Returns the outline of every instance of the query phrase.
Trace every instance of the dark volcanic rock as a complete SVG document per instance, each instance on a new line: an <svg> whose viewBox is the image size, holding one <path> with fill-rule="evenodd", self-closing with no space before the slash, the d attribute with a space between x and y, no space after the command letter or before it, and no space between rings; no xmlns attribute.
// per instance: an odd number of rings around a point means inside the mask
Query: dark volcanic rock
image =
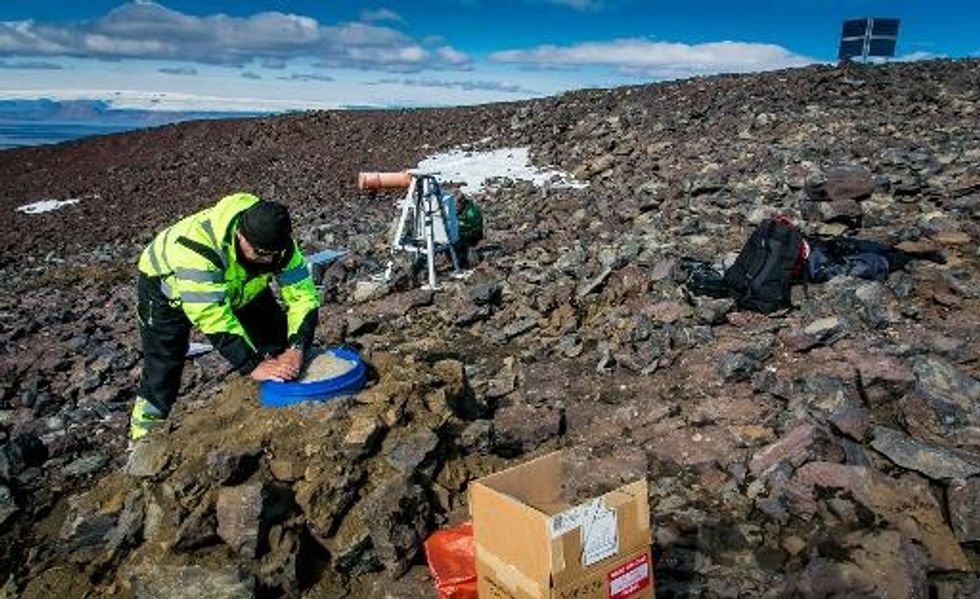
<svg viewBox="0 0 980 599"><path fill-rule="evenodd" d="M180 551L192 550L219 541L217 533L217 520L214 507L209 501L203 501L180 523L174 537L174 548Z"/></svg>
<svg viewBox="0 0 980 599"><path fill-rule="evenodd" d="M980 414L977 410L977 406L980 401L980 382L962 372L945 360L933 357L926 357L915 361L914 370L917 382L916 393L929 405L945 428L967 425L980 426Z"/></svg>
<svg viewBox="0 0 980 599"><path fill-rule="evenodd" d="M502 288L499 283L491 281L485 281L474 285L468 294L471 301L478 306L495 305L500 303L502 295Z"/></svg>
<svg viewBox="0 0 980 599"><path fill-rule="evenodd" d="M372 546L382 566L391 573L397 576L404 572L421 549L421 543L430 527L431 507L423 487L399 476L393 476L385 481L359 505L358 513L369 531Z"/></svg>
<svg viewBox="0 0 980 599"><path fill-rule="evenodd" d="M10 218L0 237L0 577L14 594L116 596L413 596L430 581L419 575L421 539L462 511L468 481L561 446L575 474L568 491L585 496L642 476L649 480L659 595L717 597L864 596L963 598L976 595L977 536L974 455L980 455L980 275L979 61L971 59L796 69L578 92L530 101L434 110L312 112L257 119L194 122L64 144L0 152L0 210ZM238 190L276 198L288 205L303 252L344 247L350 252L318 272L323 300L317 344L351 343L369 363L367 387L353 397L274 410L259 408L253 383L232 373L216 351L187 360L175 413L134 452L124 473L127 419L140 374L133 266L142 248L161 227ZM579 173L588 187L497 178L471 192L484 211L486 230L469 277L451 278L441 257L439 291L423 290L409 260L395 262L390 284L373 279L387 264L395 191L368 198L353 189L357 171L412 168L429 155L456 147L472 152L527 146L533 164ZM763 218L790 214L809 238L846 234L944 255L944 262L913 261L881 282L844 277L792 289L794 308L767 316L733 308L733 300L692 297L682 284L688 258L723 270ZM27 216L15 208L33 200L80 197L59 212ZM71 578L77 594L51 584Z"/></svg>
<svg viewBox="0 0 980 599"><path fill-rule="evenodd" d="M412 474L426 459L439 443L438 435L430 431L423 431L418 433L399 439L382 452L386 460L394 469L404 475Z"/></svg>
<svg viewBox="0 0 980 599"><path fill-rule="evenodd" d="M862 199L870 196L875 189L876 182L871 173L865 166L846 165L832 167L825 172L814 176L807 180L804 188L807 195L810 199L819 202L833 202Z"/></svg>
<svg viewBox="0 0 980 599"><path fill-rule="evenodd" d="M724 381L748 380L753 373L759 369L764 361L771 355L770 350L772 339L764 339L758 343L750 344L738 350L724 353L719 359L717 367L718 373Z"/></svg>
<svg viewBox="0 0 980 599"><path fill-rule="evenodd" d="M111 551L116 551L137 545L142 539L145 515L143 497L141 491L132 491L125 499L125 503L114 528L106 533L107 548Z"/></svg>
<svg viewBox="0 0 980 599"><path fill-rule="evenodd" d="M945 480L956 478L966 478L980 473L980 455L975 455L965 452L958 452L933 444L916 440L900 432L884 427L875 427L871 446L899 465L909 469L918 471L932 479Z"/></svg>
<svg viewBox="0 0 980 599"><path fill-rule="evenodd" d="M152 438L139 443L129 455L127 460L126 473L132 476L142 478L148 478L156 476L165 468L170 457L168 445L160 441Z"/></svg>
<svg viewBox="0 0 980 599"><path fill-rule="evenodd" d="M76 477L88 475L99 470L109 462L109 457L102 453L98 452L97 452L80 457L68 464L63 469L63 473L70 477Z"/></svg>
<svg viewBox="0 0 980 599"><path fill-rule="evenodd" d="M254 470L258 462L258 455L245 452L235 453L220 449L209 453L207 457L207 463L209 470L218 484L234 485L244 481Z"/></svg>
<svg viewBox="0 0 980 599"><path fill-rule="evenodd" d="M901 534L895 531L884 531L875 533L852 533L833 541L841 552L849 554L850 560L840 562L822 557L810 561L801 575L796 591L800 597L814 598L843 595L908 599L926 599L930 596L925 571L926 560L918 546L906 543Z"/></svg>
<svg viewBox="0 0 980 599"><path fill-rule="evenodd" d="M0 525L4 525L10 517L17 513L19 509L8 486L0 485Z"/></svg>
<svg viewBox="0 0 980 599"><path fill-rule="evenodd" d="M560 434L562 417L560 411L547 407L536 407L521 403L516 403L498 409L493 419L493 444L495 451L506 454L511 453L520 454L535 448L547 440Z"/></svg>
<svg viewBox="0 0 980 599"><path fill-rule="evenodd" d="M59 534L60 550L66 553L78 554L92 558L101 553L106 546L107 536L115 528L119 509L113 510L103 510L97 505L93 505L91 501L92 491L84 495L77 495L69 498L69 513L62 525Z"/></svg>
<svg viewBox="0 0 980 599"><path fill-rule="evenodd" d="M35 435L26 433L17 436L0 447L0 479L8 480L17 476L29 468L42 465L48 456L48 450L41 440Z"/></svg>
<svg viewBox="0 0 980 599"><path fill-rule="evenodd" d="M835 461L843 459L844 455L842 450L826 432L810 424L801 424L788 432L778 441L763 448L754 454L748 466L753 474L760 475L768 471L778 464L786 463L793 467L797 467L808 461L816 460L823 461Z"/></svg>
<svg viewBox="0 0 980 599"><path fill-rule="evenodd" d="M255 596L255 582L253 577L244 574L237 568L231 566L217 569L212 569L199 566L172 566L159 565L144 567L133 573L130 578L133 588L134 596L138 599L196 599L202 597L217 599L246 599Z"/></svg>
<svg viewBox="0 0 980 599"><path fill-rule="evenodd" d="M950 482L948 489L948 502L951 526L958 539L963 542L980 540L980 478L974 478L967 480L955 480Z"/></svg>
<svg viewBox="0 0 980 599"><path fill-rule="evenodd" d="M339 523L339 519L353 504L357 497L362 479L360 473L350 473L339 476L330 476L324 473L321 478L315 478L310 481L303 481L296 486L296 500L305 515L312 535L324 545Z"/></svg>
<svg viewBox="0 0 980 599"><path fill-rule="evenodd" d="M916 488L908 483L899 482L867 468L822 462L812 462L799 468L794 475L790 493L795 511L805 517L812 517L817 512L816 489L844 491L877 516L895 526L901 525L904 534L919 541L926 548L932 568L964 571L969 569L966 558L943 518L940 507L927 489Z"/></svg>
<svg viewBox="0 0 980 599"><path fill-rule="evenodd" d="M264 489L260 482L232 487L224 487L219 490L216 503L217 533L234 551L247 558L253 558L257 556L264 501Z"/></svg>

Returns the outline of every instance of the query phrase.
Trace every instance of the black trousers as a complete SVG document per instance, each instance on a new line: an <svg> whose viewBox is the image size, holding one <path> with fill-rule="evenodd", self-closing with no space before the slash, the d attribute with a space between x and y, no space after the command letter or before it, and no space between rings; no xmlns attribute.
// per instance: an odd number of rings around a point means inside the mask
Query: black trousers
<svg viewBox="0 0 980 599"><path fill-rule="evenodd" d="M163 295L159 279L141 274L137 286L139 329L142 343L143 363L139 394L165 415L169 414L178 394L192 326L184 312ZM267 288L250 302L234 312L261 355L278 355L287 347L287 318L271 290Z"/></svg>
<svg viewBox="0 0 980 599"><path fill-rule="evenodd" d="M844 261L847 257L862 254L871 254L882 256L888 263L889 272L904 269L907 264L914 260L925 260L945 264L945 258L939 251L904 251L876 241L857 238L839 237L823 241L814 241L810 244L821 249L834 261L839 263Z"/></svg>
<svg viewBox="0 0 980 599"><path fill-rule="evenodd" d="M474 261L471 256L471 251L477 243L477 241L473 241L460 239L452 245L457 257L460 269L466 269L472 267Z"/></svg>

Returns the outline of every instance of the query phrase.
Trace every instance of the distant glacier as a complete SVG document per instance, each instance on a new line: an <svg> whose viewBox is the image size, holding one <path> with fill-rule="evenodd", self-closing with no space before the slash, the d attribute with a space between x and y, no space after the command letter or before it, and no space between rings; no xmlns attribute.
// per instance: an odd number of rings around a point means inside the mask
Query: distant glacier
<svg viewBox="0 0 980 599"><path fill-rule="evenodd" d="M189 120L268 116L271 112L211 111L174 111L113 108L107 101L99 100L12 99L0 101L0 149L58 143L95 135L101 135L151 127Z"/></svg>

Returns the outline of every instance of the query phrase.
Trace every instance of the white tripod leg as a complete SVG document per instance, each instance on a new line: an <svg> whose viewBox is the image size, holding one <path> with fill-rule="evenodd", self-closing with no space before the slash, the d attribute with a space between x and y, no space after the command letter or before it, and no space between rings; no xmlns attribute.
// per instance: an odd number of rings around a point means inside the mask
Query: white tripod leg
<svg viewBox="0 0 980 599"><path fill-rule="evenodd" d="M402 247L402 241L409 216L413 208L413 201L417 183L417 179L413 177L405 197L400 204L402 208L398 223L392 242L392 252L399 251Z"/></svg>
<svg viewBox="0 0 980 599"><path fill-rule="evenodd" d="M390 282L393 275L394 263L394 257L396 253L402 249L402 241L405 231L406 225L413 207L413 200L417 182L417 178L413 177L405 197L401 202L401 210L393 238L392 239L390 251L391 258L387 262L383 277L384 282Z"/></svg>

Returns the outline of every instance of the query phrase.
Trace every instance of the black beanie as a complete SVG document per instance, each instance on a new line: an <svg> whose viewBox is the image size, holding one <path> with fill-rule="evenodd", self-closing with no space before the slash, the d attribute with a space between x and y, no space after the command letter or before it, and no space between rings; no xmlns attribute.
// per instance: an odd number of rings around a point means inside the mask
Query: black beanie
<svg viewBox="0 0 980 599"><path fill-rule="evenodd" d="M271 201L260 201L242 213L240 219L240 230L251 245L263 251L270 252L279 252L287 249L292 245L291 236L291 222L287 208L281 204Z"/></svg>

